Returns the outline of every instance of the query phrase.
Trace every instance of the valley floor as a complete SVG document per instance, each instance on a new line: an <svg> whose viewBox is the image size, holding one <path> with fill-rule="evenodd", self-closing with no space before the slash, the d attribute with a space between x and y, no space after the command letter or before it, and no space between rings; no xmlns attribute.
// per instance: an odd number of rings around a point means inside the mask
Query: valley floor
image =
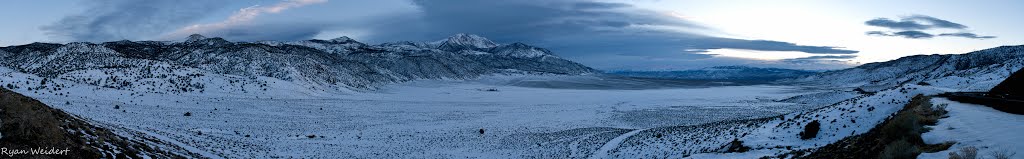
<svg viewBox="0 0 1024 159"><path fill-rule="evenodd" d="M178 94L152 93L106 88L55 79L44 85L36 76L7 71L0 73L0 84L15 84L21 87L12 90L111 130L117 134L197 157L222 158L269 158L278 157L317 158L599 158L758 158L767 156L782 157L793 152L813 150L846 137L866 132L898 110L913 96L919 94L931 95L960 89L947 87L909 84L864 95L846 88L823 88L758 84L752 85L716 82L686 82L661 85L656 82L615 78L611 84L591 76L519 78L496 76L467 81L423 80L391 85L369 92L347 91L319 91L302 88L298 84L272 79L258 79L268 81L267 91L208 81L208 92ZM992 115L990 108L963 106L938 99L935 103L950 103L950 118L942 120L933 132L924 135L927 142L957 141L955 148L974 145L986 153L1020 145L1011 133L1023 129L1015 125L1018 116ZM821 130L815 138L801 140L798 135L810 121L821 121ZM941 159L947 151L920 156ZM728 152L731 147L748 150L744 152ZM992 124L969 124L1000 119ZM567 85L586 89L563 88ZM233 90L250 90L241 93Z"/></svg>
<svg viewBox="0 0 1024 159"><path fill-rule="evenodd" d="M137 132L163 140L211 158L318 157L421 158L504 157L587 157L614 139L618 142L635 130L775 116L796 111L811 109L814 105L774 101L792 96L822 91L789 86L771 86L767 85L635 90L590 90L534 88L507 86L477 82L463 83L439 81L421 81L390 86L374 92L350 92L344 95L328 96L321 94L295 98L266 95L255 96L138 94L102 88L72 87L68 96L21 91L50 105L124 132Z"/></svg>

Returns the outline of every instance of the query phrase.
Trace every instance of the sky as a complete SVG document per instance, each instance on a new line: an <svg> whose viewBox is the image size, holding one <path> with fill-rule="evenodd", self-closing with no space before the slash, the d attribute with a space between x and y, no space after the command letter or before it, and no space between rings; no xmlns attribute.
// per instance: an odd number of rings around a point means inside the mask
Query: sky
<svg viewBox="0 0 1024 159"><path fill-rule="evenodd" d="M1008 0L955 1L951 0L918 0L896 1L870 0L855 1L821 0L746 1L734 0L529 0L503 1L481 0L259 0L240 1L220 0L187 1L165 0L57 0L43 1L15 0L0 6L0 16L8 22L0 26L0 46L20 45L35 42L67 43L77 41L98 42L122 40L151 40L168 41L181 40L195 33L237 41L329 39L344 36L368 43L378 43L398 41L436 41L457 33L478 34L499 43L521 42L549 49L559 56L602 70L678 70L733 65L821 70L847 68L866 63L891 60L905 56L925 54L954 54L1006 45L1024 45L1024 30L1018 28L1024 24L1013 15L1024 15L1024 2Z"/></svg>

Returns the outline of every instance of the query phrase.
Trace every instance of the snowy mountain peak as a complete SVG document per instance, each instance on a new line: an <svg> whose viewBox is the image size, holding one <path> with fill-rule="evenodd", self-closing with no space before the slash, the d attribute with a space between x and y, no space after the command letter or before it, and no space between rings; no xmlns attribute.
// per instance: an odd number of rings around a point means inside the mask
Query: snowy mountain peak
<svg viewBox="0 0 1024 159"><path fill-rule="evenodd" d="M188 37L186 41L187 42L192 42L199 41L205 39L206 39L206 37L202 35L198 34L193 34L189 36Z"/></svg>
<svg viewBox="0 0 1024 159"><path fill-rule="evenodd" d="M548 56L552 55L548 50L541 48L535 47L521 43L516 42L516 43L498 46L489 51L499 55L524 58L532 58L537 57Z"/></svg>
<svg viewBox="0 0 1024 159"><path fill-rule="evenodd" d="M443 41L439 47L439 49L446 50L460 50L465 49L486 48L490 48L495 47L498 45L486 38L476 35L470 34L460 33L452 36Z"/></svg>
<svg viewBox="0 0 1024 159"><path fill-rule="evenodd" d="M332 42L339 43L343 43L358 42L346 36L342 36L342 37L335 38L330 40Z"/></svg>

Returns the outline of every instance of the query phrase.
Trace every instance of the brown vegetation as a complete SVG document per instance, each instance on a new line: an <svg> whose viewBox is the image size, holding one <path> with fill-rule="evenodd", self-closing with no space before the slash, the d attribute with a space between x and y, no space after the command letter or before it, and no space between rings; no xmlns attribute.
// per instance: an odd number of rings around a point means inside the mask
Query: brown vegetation
<svg viewBox="0 0 1024 159"><path fill-rule="evenodd" d="M921 95L917 95L901 110L882 123L873 128L868 132L863 134L845 138L835 143L824 146L801 158L855 159L866 158L914 158L922 152L938 152L949 148L954 143L946 143L931 145L925 144L920 135L930 130L925 125L935 125L939 119L945 117L946 111L944 105L935 106L930 101L930 97Z"/></svg>
<svg viewBox="0 0 1024 159"><path fill-rule="evenodd" d="M76 117L50 107L38 101L7 90L0 88L0 135L0 146L10 150L26 150L42 148L47 149L51 148L63 150L68 149L67 154L53 155L17 155L13 157L21 158L141 158L141 154L156 158L183 158L177 155L168 153L116 135L106 129L92 125ZM12 157L6 155L2 157Z"/></svg>

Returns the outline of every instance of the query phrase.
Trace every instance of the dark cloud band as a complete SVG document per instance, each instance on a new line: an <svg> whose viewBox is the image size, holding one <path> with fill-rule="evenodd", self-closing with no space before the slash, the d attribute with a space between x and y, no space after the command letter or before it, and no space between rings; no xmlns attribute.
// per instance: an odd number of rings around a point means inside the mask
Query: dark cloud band
<svg viewBox="0 0 1024 159"><path fill-rule="evenodd" d="M940 28L951 29L966 29L967 26L949 21L928 16L922 15L912 15L914 16L903 17L898 21L886 18L878 18L870 20L865 22L866 25L901 30L923 30Z"/></svg>
<svg viewBox="0 0 1024 159"><path fill-rule="evenodd" d="M976 39L989 39L996 38L996 36L980 36L976 34L972 33L969 33L964 32L960 33L945 33L937 35L939 36L943 36L958 37Z"/></svg>
<svg viewBox="0 0 1024 159"><path fill-rule="evenodd" d="M865 24L870 26L874 26L898 30L893 32L877 31L870 31L865 33L866 35L875 36L884 36L901 37L911 39L929 39L937 36L952 37L958 37L976 39L986 39L997 38L994 36L982 36L972 33L966 32L968 27L964 25L946 20L940 19L934 17L922 15L915 15L902 18L898 21L886 18L878 18L866 21ZM930 29L954 29L962 31L958 33L944 33L936 35L922 31Z"/></svg>
<svg viewBox="0 0 1024 159"><path fill-rule="evenodd" d="M870 31L865 33L868 35L877 36L890 36L901 37L911 39L926 39L935 37L935 35L919 31L903 31L895 32L889 33L891 32L875 31Z"/></svg>
<svg viewBox="0 0 1024 159"><path fill-rule="evenodd" d="M210 12L226 6L229 2L225 0L208 0L183 3L175 0L153 0L142 2L131 0L93 0L84 2L86 8L84 12L76 15L69 15L54 23L40 28L47 34L57 39L75 41L86 41L95 42L121 40L127 39L134 40L149 38L185 26L202 18L209 16Z"/></svg>

